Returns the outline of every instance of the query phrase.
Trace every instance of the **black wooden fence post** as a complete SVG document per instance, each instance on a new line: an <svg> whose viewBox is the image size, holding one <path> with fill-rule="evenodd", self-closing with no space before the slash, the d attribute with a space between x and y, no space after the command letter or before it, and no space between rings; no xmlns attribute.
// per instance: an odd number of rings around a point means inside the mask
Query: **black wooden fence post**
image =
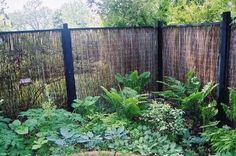
<svg viewBox="0 0 236 156"><path fill-rule="evenodd" d="M163 81L163 57L162 52L163 52L162 50L163 46L162 48L163 44L163 35L162 30L163 22L159 21L158 24L157 31L158 29L158 49L157 49L158 51L157 58L158 56L157 60L158 58L157 62L158 61L157 72L158 76L157 74L157 80L159 81ZM158 91L162 91L163 90L163 86L162 83L158 83Z"/></svg>
<svg viewBox="0 0 236 156"><path fill-rule="evenodd" d="M222 15L223 19L221 23L220 30L220 45L219 60L218 79L217 98L219 112L218 115L218 119L222 120L220 121L225 121L225 115L221 105L222 102L228 102L228 94L229 96L228 89L228 66L229 58L230 40L230 35L231 27L230 25L232 21L230 12L224 12Z"/></svg>
<svg viewBox="0 0 236 156"><path fill-rule="evenodd" d="M73 57L72 52L71 35L67 24L63 24L62 34L62 45L64 57L64 61L65 75L66 84L67 92L67 99L68 109L71 110L73 110L72 109L71 105L74 99L76 99L76 92L75 81L74 74Z"/></svg>

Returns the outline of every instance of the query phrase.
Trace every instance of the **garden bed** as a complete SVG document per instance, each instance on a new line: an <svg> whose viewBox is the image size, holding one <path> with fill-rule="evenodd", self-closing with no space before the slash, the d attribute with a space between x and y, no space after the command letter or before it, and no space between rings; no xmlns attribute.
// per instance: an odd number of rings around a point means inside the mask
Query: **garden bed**
<svg viewBox="0 0 236 156"><path fill-rule="evenodd" d="M61 155L129 155L133 156L138 155L178 156L185 155L189 156L222 155L234 155L236 149L235 140L236 132L233 125L220 127L216 118L218 112L216 102L211 94L217 86L213 83L209 83L203 86L193 72L188 72L186 82L181 82L170 77L166 77L163 83L165 87L164 91L145 93L144 88L148 84L150 76L149 72L140 74L136 71L124 76L116 75L116 79L119 83L119 87L109 89L101 87L103 94L100 96L90 96L83 99L76 99L72 105L75 111L69 112L63 109L57 109L53 100L49 98L37 109L30 109L25 112L21 112L17 120L12 120L2 116L0 118L0 155ZM236 91L231 90L229 106L222 104L229 120L235 124ZM1 103L5 102L2 99Z"/></svg>

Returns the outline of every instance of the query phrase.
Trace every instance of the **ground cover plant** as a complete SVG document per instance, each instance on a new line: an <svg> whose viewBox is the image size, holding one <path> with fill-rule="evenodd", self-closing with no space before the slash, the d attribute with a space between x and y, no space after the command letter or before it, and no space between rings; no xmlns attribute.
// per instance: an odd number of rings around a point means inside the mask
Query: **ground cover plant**
<svg viewBox="0 0 236 156"><path fill-rule="evenodd" d="M0 115L0 155L24 156L27 155L84 155L94 153L100 155L106 151L111 155L117 152L120 154L137 155L179 156L184 155L190 156L205 155L234 155L236 150L235 141L234 137L236 133L235 126L235 103L236 92L230 88L230 104L222 104L227 115L233 124L220 127L214 116L217 114L216 103L212 97L210 96L216 85L212 83L202 85L199 79L195 76L194 72L189 72L186 77L186 82L181 82L168 76L163 83L166 86L164 91L151 93L156 96L151 96L144 91L145 85L150 77L148 72L140 74L136 71L124 76L118 75L116 76L121 85L110 89L101 86L103 93L99 96L90 96L83 99L74 100L73 104L74 112L69 112L63 109L58 109L53 98L47 95L48 100L41 104L41 107L36 109L30 109L20 114L16 120L9 119ZM131 84L129 82L133 74L136 80L142 80Z"/></svg>

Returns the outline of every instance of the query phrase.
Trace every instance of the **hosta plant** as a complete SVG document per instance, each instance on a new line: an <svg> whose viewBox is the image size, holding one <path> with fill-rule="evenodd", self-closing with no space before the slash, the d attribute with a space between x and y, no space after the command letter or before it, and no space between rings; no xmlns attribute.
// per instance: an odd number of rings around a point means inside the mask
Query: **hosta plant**
<svg viewBox="0 0 236 156"><path fill-rule="evenodd" d="M107 144L110 149L118 151L123 151L121 150L125 148L124 147L128 146L128 142L130 138L129 138L127 133L124 127L114 128L114 127L112 128L108 128L105 133L104 139L105 139Z"/></svg>
<svg viewBox="0 0 236 156"><path fill-rule="evenodd" d="M102 137L99 135L94 134L93 132L89 132L85 134L81 134L77 132L70 130L72 129L65 128L61 128L60 131L59 136L55 136L55 135L47 137L48 140L54 143L59 146L63 147L70 146L74 146L78 144L80 144L86 148L90 150L95 148L98 147L99 144L102 143Z"/></svg>
<svg viewBox="0 0 236 156"><path fill-rule="evenodd" d="M183 156L183 149L175 143L170 141L167 136L163 136L159 133L151 130L147 127L143 126L140 126L130 132L132 141L132 143L128 146L131 151L138 153L142 155L163 155L174 156L178 155L179 156Z"/></svg>

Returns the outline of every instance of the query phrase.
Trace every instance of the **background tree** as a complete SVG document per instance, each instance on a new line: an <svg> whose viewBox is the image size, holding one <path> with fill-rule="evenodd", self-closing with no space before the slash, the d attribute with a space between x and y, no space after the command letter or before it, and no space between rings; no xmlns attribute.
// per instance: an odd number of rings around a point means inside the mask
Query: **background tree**
<svg viewBox="0 0 236 156"><path fill-rule="evenodd" d="M231 11L234 16L236 9L236 4L235 6L236 1L230 0L197 0L193 1L185 0L180 0L176 3L172 3L170 6L169 11L169 15L167 19L167 20L169 24L190 23L211 22L219 21L222 19L221 16L222 12L227 11Z"/></svg>
<svg viewBox="0 0 236 156"><path fill-rule="evenodd" d="M169 3L169 1L163 0L155 1L157 0L138 0L140 1L134 0L102 0L98 1L94 0L90 0L88 1L91 5L95 5L99 14L101 15L103 22L104 25L109 26L135 26L150 25L154 25L156 24L158 20L162 20L166 15L168 9Z"/></svg>
<svg viewBox="0 0 236 156"><path fill-rule="evenodd" d="M42 1L40 0L28 0L24 6L22 11L17 11L13 13L12 12L9 16L13 26L13 29L18 30L32 29L33 30L44 29L51 28L52 26L52 16L53 12L47 7L42 6Z"/></svg>
<svg viewBox="0 0 236 156"><path fill-rule="evenodd" d="M95 26L99 26L100 24L100 17L94 12L92 10L85 2L81 1L77 1L73 0L75 1L68 2L63 5L60 9L56 10L56 11L53 17L53 23L54 27L62 27L60 26L64 23L68 23L69 27L82 27Z"/></svg>
<svg viewBox="0 0 236 156"><path fill-rule="evenodd" d="M221 20L221 16L222 12L227 11L232 11L234 15L236 12L236 0L138 0L140 1L134 0L87 0L92 6L96 5L97 12L101 15L104 25L111 26L136 26L149 25L153 26L156 25L157 21L161 20L168 24L185 24L189 23L210 22L217 21Z"/></svg>
<svg viewBox="0 0 236 156"><path fill-rule="evenodd" d="M0 31L6 30L9 29L10 25L11 26L8 16L5 11L6 7L7 9L7 5L5 1L6 0L0 0Z"/></svg>

